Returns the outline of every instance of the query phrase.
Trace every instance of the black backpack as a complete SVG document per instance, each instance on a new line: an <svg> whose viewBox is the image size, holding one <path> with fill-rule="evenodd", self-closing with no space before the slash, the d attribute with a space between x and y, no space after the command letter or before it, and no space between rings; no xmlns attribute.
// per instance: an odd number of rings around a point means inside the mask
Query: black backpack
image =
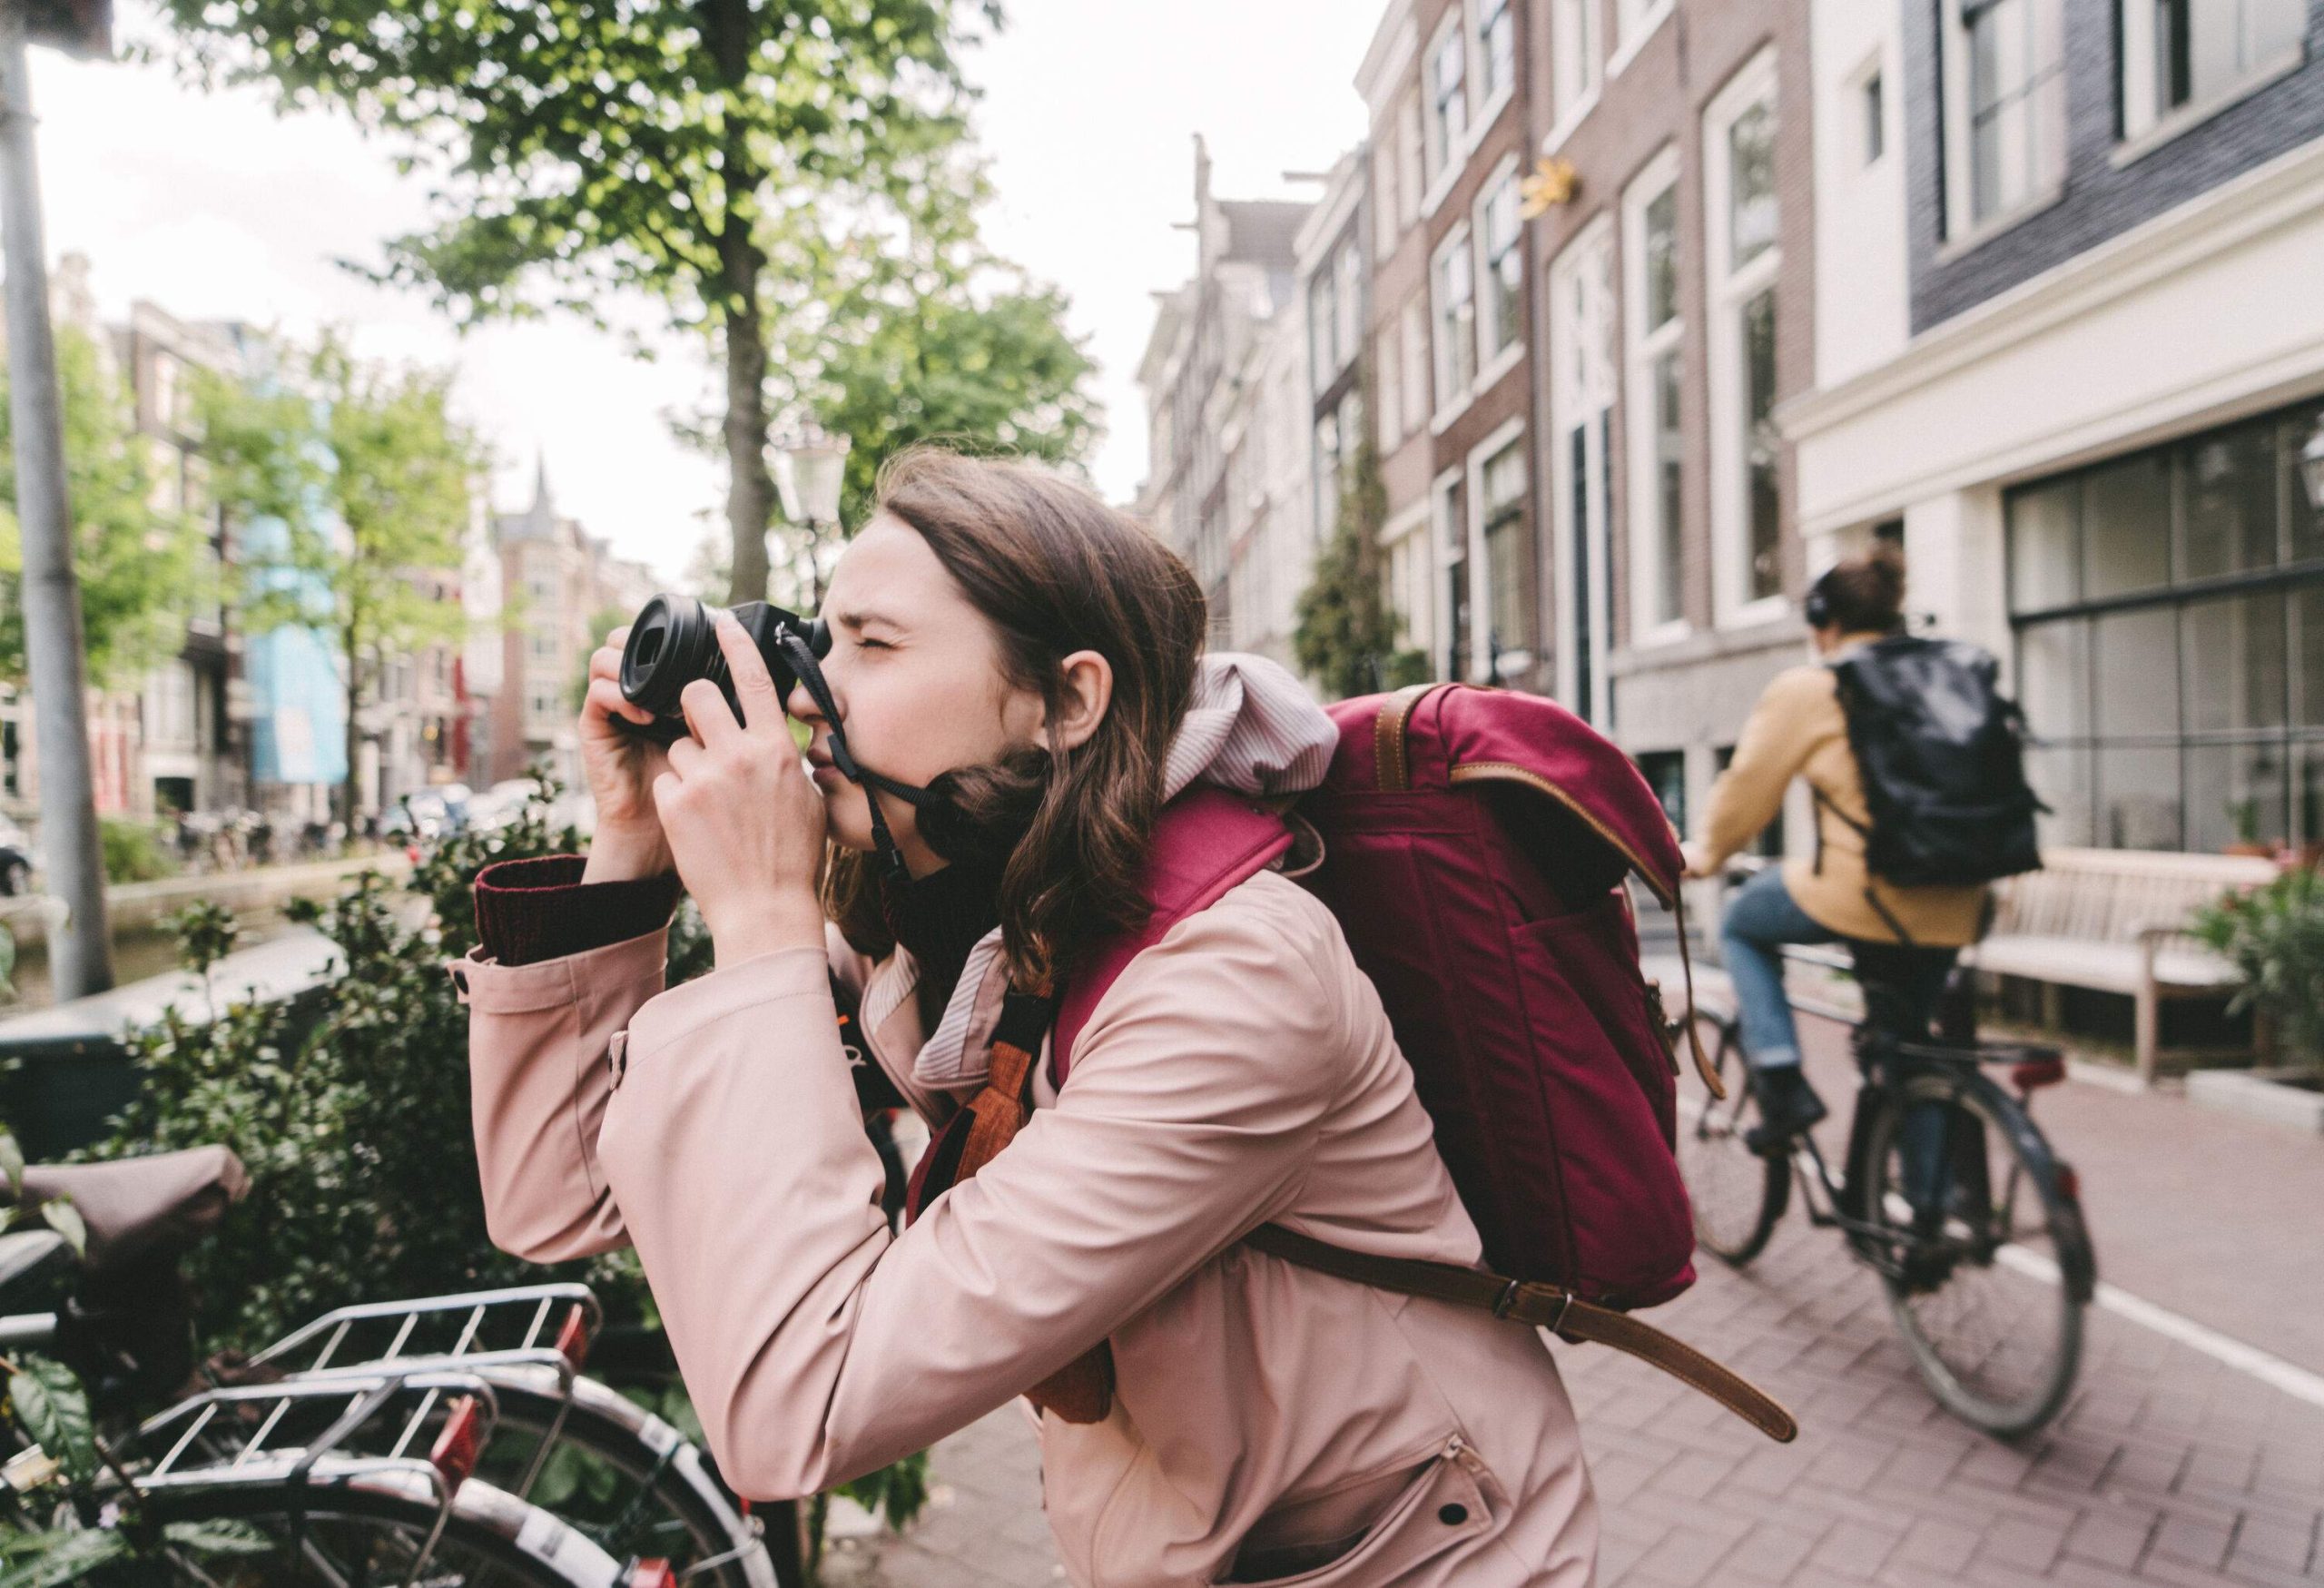
<svg viewBox="0 0 2324 1588"><path fill-rule="evenodd" d="M2025 725L2020 708L1996 688L1998 665L1990 652L1964 642L1898 635L1854 647L1831 663L1870 818L1866 838L1867 866L1876 876L1898 886L1981 883L2040 868L2034 814L2046 809L2025 781L2023 754Z"/></svg>

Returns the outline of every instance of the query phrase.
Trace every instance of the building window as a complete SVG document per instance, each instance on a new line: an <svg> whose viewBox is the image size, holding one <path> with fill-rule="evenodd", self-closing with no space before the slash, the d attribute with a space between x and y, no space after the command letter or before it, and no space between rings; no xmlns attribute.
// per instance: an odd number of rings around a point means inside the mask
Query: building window
<svg viewBox="0 0 2324 1588"><path fill-rule="evenodd" d="M1310 280L1307 301L1311 380L1318 394L1331 385L1339 367L1334 345L1337 324L1335 299L1336 282L1332 271L1319 269Z"/></svg>
<svg viewBox="0 0 2324 1588"><path fill-rule="evenodd" d="M1602 51L1600 35L1600 0L1551 0L1551 61L1554 116L1561 127L1570 126L1583 115L1598 92L1600 79Z"/></svg>
<svg viewBox="0 0 2324 1588"><path fill-rule="evenodd" d="M1642 632L1678 623L1683 618L1681 515L1684 449L1681 414L1683 318L1678 291L1679 159L1673 149L1658 157L1635 182L1625 199L1628 325L1627 432L1630 453L1630 529L1634 624Z"/></svg>
<svg viewBox="0 0 2324 1588"><path fill-rule="evenodd" d="M1371 155L1373 192L1370 198L1374 229L1374 257L1384 261L1393 252L1402 234L1402 207L1397 187L1397 158L1393 143L1384 140L1374 145Z"/></svg>
<svg viewBox="0 0 2324 1588"><path fill-rule="evenodd" d="M1480 0L1478 26L1482 101L1485 106L1492 106L1514 90L1516 54L1514 5L1512 0Z"/></svg>
<svg viewBox="0 0 2324 1588"><path fill-rule="evenodd" d="M1947 198L1952 234L1958 237L2044 200L2063 177L2064 110L2061 0L1945 0L1944 54Z"/></svg>
<svg viewBox="0 0 2324 1588"><path fill-rule="evenodd" d="M1487 587L1485 646L1497 672L1500 653L1528 647L1524 589L1531 565L1523 539L1526 471L1522 437L1507 444L1485 461L1481 477L1482 537Z"/></svg>
<svg viewBox="0 0 2324 1588"><path fill-rule="evenodd" d="M1457 683L1469 678L1472 623L1465 488L1462 475L1457 469L1441 479L1434 492L1436 541L1442 551L1442 582L1447 624L1441 652L1443 678Z"/></svg>
<svg viewBox="0 0 2324 1588"><path fill-rule="evenodd" d="M1335 376L1357 357L1360 346L1363 316L1362 257L1358 234L1352 228L1337 249L1334 261L1335 317L1334 372Z"/></svg>
<svg viewBox="0 0 2324 1588"><path fill-rule="evenodd" d="M1632 51L1673 11L1675 0L1616 0L1618 49L1625 53Z"/></svg>
<svg viewBox="0 0 2324 1588"><path fill-rule="evenodd" d="M1764 51L1716 97L1705 116L1706 198L1712 474L1710 498L1717 604L1724 616L1781 595L1779 444L1772 417L1777 395L1777 282L1780 263L1773 153L1777 133L1774 55Z"/></svg>
<svg viewBox="0 0 2324 1588"><path fill-rule="evenodd" d="M1384 563L1386 603L1393 616L1397 648L1432 653L1434 621L1434 561L1424 512L1398 528L1391 526Z"/></svg>
<svg viewBox="0 0 2324 1588"><path fill-rule="evenodd" d="M1441 414L1450 412L1467 399L1477 370L1473 268L1467 226L1457 228L1440 248L1432 267L1432 293L1435 353L1435 409Z"/></svg>
<svg viewBox="0 0 2324 1588"><path fill-rule="evenodd" d="M2014 489L2004 500L2008 536L2007 587L2017 646L2019 693L2034 740L2028 774L2051 806L2045 843L2214 852L2232 843L2299 843L2324 840L2324 527L2299 488L2296 457L2324 409L2313 401Z"/></svg>
<svg viewBox="0 0 2324 1588"><path fill-rule="evenodd" d="M2297 64L2301 55L2307 24L2307 0L2122 0L2122 130L2125 137L2138 137L2181 112L2195 115L2235 97L2247 84Z"/></svg>
<svg viewBox="0 0 2324 1588"><path fill-rule="evenodd" d="M1883 74L1876 69L1864 80L1858 90L1862 120L1863 163L1868 165L1877 163L1885 153L1885 88Z"/></svg>
<svg viewBox="0 0 2324 1588"><path fill-rule="evenodd" d="M1685 753L1679 749L1640 754L1636 758L1640 770L1655 794L1674 831L1680 833L1688 833L1685 768Z"/></svg>
<svg viewBox="0 0 2324 1588"><path fill-rule="evenodd" d="M1481 364L1491 364L1502 352L1516 345L1520 336L1523 290L1522 234L1517 173L1513 165L1490 183L1479 203L1476 222L1482 240L1482 271L1487 299L1479 321Z"/></svg>
<svg viewBox="0 0 2324 1588"><path fill-rule="evenodd" d="M1404 419L1401 360L1398 356L1396 330L1393 327L1383 330L1377 338L1374 353L1378 405L1378 446L1383 455L1393 449L1403 438Z"/></svg>
<svg viewBox="0 0 2324 1588"><path fill-rule="evenodd" d="M1338 527L1341 503L1353 482L1354 469L1358 458L1364 420L1361 391L1359 388L1346 392L1336 406L1315 422L1314 458L1315 522L1318 539L1331 536Z"/></svg>
<svg viewBox="0 0 2324 1588"><path fill-rule="evenodd" d="M1418 222L1425 185L1423 117L1418 94L1407 94L1398 105L1395 124L1396 156L1399 177L1396 188L1400 229L1407 230Z"/></svg>
<svg viewBox="0 0 2324 1588"><path fill-rule="evenodd" d="M1405 305L1401 317L1401 348L1406 434L1422 427L1429 414L1430 369L1426 294L1416 292Z"/></svg>
<svg viewBox="0 0 2324 1588"><path fill-rule="evenodd" d="M1461 10L1457 5L1440 29L1429 51L1425 74L1428 101L1425 151L1430 182L1458 162L1468 131L1468 102L1466 94L1467 44L1460 25Z"/></svg>

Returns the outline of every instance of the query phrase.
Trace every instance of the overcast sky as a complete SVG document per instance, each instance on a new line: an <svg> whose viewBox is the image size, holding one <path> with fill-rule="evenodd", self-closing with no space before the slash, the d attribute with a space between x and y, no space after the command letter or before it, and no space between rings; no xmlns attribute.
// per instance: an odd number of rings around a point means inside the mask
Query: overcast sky
<svg viewBox="0 0 2324 1588"><path fill-rule="evenodd" d="M628 359L613 339L567 321L536 321L456 336L418 295L372 288L332 261L376 259L379 241L427 219L419 182L396 175L388 148L327 113L279 120L257 94L202 94L160 67L80 64L34 52L50 255L86 253L102 314L116 319L138 298L187 319L235 318L305 335L325 321L348 326L369 354L458 365L462 409L497 451L496 505L515 508L528 499L535 456L545 455L559 505L620 548L675 577L723 511L723 469L674 442L662 414L698 407L717 389L697 345L672 340L654 363ZM1126 498L1145 471L1144 420L1132 377L1151 319L1150 292L1178 282L1192 269L1192 237L1172 225L1191 216L1192 135L1208 136L1219 192L1231 198L1313 194L1282 173L1322 170L1362 134L1364 113L1351 82L1383 5L1368 0L1010 0L1009 29L968 57L970 75L987 90L978 119L999 192L985 221L989 242L1071 296L1071 330L1089 338L1110 433L1093 467L1102 489ZM123 7L122 35L144 37L149 14L134 2ZM639 303L624 317L651 330L652 307Z"/></svg>

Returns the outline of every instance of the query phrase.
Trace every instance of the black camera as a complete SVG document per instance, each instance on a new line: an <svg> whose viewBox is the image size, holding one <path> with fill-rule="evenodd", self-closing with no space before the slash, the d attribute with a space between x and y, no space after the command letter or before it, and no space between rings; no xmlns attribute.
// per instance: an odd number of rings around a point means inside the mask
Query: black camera
<svg viewBox="0 0 2324 1588"><path fill-rule="evenodd" d="M625 724L630 731L666 745L689 734L679 698L688 683L706 677L716 685L739 719L743 715L728 666L714 628L716 610L692 597L664 594L650 598L631 626L621 662L619 683L625 699L654 714L648 725ZM832 643L827 625L821 619L808 619L763 602L752 602L731 609L767 665L779 698L786 701L798 678L786 646L787 637L802 641L817 660L829 654Z"/></svg>

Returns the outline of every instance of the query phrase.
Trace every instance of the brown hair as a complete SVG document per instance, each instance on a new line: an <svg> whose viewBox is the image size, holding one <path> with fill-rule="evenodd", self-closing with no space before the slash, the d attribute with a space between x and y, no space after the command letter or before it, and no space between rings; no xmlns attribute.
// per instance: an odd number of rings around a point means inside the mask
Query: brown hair
<svg viewBox="0 0 2324 1588"><path fill-rule="evenodd" d="M879 473L876 505L916 529L997 635L1003 670L1013 686L1039 690L1052 715L1061 706L1063 657L1083 648L1103 655L1113 671L1110 705L1091 736L1069 752L1016 751L993 766L962 769L937 781L970 825L1022 833L1002 865L999 912L1012 981L1022 989L1044 988L1070 971L1078 954L1108 934L1142 922L1147 912L1139 880L1161 802L1164 756L1191 700L1206 622L1205 597L1188 567L1136 521L1080 485L1040 468L919 447L891 459ZM826 863L824 905L853 947L877 956L892 948L872 867L857 853L834 847Z"/></svg>
<svg viewBox="0 0 2324 1588"><path fill-rule="evenodd" d="M1837 626L1843 633L1890 633L1904 627L1903 607L1905 593L1905 573L1902 548L1883 538L1864 554L1837 562L1817 582L1814 588L1824 603L1823 623Z"/></svg>

